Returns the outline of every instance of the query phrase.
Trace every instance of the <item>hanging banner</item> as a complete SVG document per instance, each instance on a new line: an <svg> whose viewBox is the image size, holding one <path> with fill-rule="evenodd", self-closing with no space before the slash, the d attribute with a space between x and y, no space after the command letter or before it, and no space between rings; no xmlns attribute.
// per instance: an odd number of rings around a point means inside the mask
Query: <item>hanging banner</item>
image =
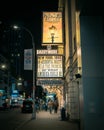
<svg viewBox="0 0 104 130"><path fill-rule="evenodd" d="M32 70L32 49L25 49L24 52L24 70Z"/></svg>
<svg viewBox="0 0 104 130"><path fill-rule="evenodd" d="M42 45L53 44L59 44L61 43L62 45L63 41L62 26L62 12L43 12L43 29L42 36L43 34L42 39Z"/></svg>

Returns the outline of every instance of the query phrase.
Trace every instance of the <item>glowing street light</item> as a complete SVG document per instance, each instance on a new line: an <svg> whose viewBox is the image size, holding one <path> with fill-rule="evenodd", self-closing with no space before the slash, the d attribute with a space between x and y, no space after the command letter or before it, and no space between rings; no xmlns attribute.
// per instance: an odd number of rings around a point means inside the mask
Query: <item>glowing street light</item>
<svg viewBox="0 0 104 130"><path fill-rule="evenodd" d="M1 67L2 69L6 69L6 65L4 64L2 64Z"/></svg>

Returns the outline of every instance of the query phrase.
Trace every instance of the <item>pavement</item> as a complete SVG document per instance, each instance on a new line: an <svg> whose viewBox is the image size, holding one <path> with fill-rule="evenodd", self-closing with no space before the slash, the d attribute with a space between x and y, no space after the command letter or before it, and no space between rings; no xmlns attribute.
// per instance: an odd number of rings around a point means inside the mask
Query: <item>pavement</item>
<svg viewBox="0 0 104 130"><path fill-rule="evenodd" d="M60 112L56 113L54 113L50 114L49 111L41 111L37 113L36 112L36 117L37 118L33 119L32 118L26 121L15 129L16 130L79 130L78 127L78 123L69 121L62 121L61 118Z"/></svg>

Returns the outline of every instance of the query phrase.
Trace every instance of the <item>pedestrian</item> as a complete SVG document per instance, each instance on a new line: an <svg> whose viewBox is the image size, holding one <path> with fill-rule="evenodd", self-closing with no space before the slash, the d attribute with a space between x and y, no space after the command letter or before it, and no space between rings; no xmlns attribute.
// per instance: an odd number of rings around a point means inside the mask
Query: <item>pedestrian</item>
<svg viewBox="0 0 104 130"><path fill-rule="evenodd" d="M40 108L40 102L38 97L36 97L35 104L36 112L39 112Z"/></svg>
<svg viewBox="0 0 104 130"><path fill-rule="evenodd" d="M50 99L48 103L48 107L50 114L51 114L53 110L53 101L51 100Z"/></svg>
<svg viewBox="0 0 104 130"><path fill-rule="evenodd" d="M61 112L61 119L62 121L66 120L66 111L64 107L62 107Z"/></svg>
<svg viewBox="0 0 104 130"><path fill-rule="evenodd" d="M59 100L55 99L54 104L54 113L57 113L58 108L59 104L58 106L58 101Z"/></svg>

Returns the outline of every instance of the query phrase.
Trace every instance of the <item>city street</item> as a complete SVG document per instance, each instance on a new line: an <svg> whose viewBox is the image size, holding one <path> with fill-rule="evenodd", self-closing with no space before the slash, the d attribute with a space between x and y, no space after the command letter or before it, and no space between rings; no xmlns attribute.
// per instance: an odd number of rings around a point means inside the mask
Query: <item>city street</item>
<svg viewBox="0 0 104 130"><path fill-rule="evenodd" d="M32 115L31 113L24 113L26 114L22 113L21 114L20 108L15 108L13 109L4 111L0 111L0 129L3 130L1 129L8 130L13 130L18 126L25 122L26 121L31 119Z"/></svg>
<svg viewBox="0 0 104 130"><path fill-rule="evenodd" d="M36 113L36 119L32 119L32 114L30 113L21 113L21 112L19 108L17 109L18 108L7 111L0 111L0 129L11 130L31 130L29 129L34 130L34 129L37 130L65 130L69 129L72 130L78 130L78 124L74 122L65 121L61 121L60 112L56 113L54 113L50 114L49 111L41 111L38 113Z"/></svg>

